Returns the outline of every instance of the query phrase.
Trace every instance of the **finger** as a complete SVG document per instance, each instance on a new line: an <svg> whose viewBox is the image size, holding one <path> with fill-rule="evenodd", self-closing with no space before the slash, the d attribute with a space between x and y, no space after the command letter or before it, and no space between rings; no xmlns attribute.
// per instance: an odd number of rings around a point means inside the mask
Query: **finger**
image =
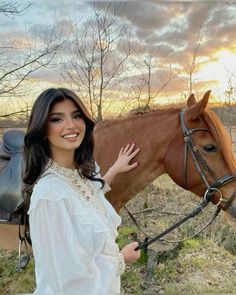
<svg viewBox="0 0 236 295"><path fill-rule="evenodd" d="M133 158L136 154L137 155L140 150L140 148L137 148L136 150L129 155L129 157Z"/></svg>
<svg viewBox="0 0 236 295"><path fill-rule="evenodd" d="M135 146L135 143L131 143L133 144L129 144L128 143L127 148L125 152L127 156L128 154L128 157L133 150Z"/></svg>
<svg viewBox="0 0 236 295"><path fill-rule="evenodd" d="M123 155L124 149L124 147L122 147L119 153L119 157L122 153Z"/></svg>
<svg viewBox="0 0 236 295"><path fill-rule="evenodd" d="M123 152L123 154L126 154L130 148L131 144L127 144L124 149Z"/></svg>
<svg viewBox="0 0 236 295"><path fill-rule="evenodd" d="M135 242L132 243L133 248L136 252L137 251L137 253L141 250L135 250L139 245L139 243L135 241Z"/></svg>
<svg viewBox="0 0 236 295"><path fill-rule="evenodd" d="M132 243L134 247L137 247L139 245L137 241L135 241Z"/></svg>
<svg viewBox="0 0 236 295"><path fill-rule="evenodd" d="M130 161L137 155L140 150L140 148L137 149L132 153L128 156L128 160Z"/></svg>
<svg viewBox="0 0 236 295"><path fill-rule="evenodd" d="M135 143L132 143L129 148L127 152L128 155L130 155L134 149L135 145Z"/></svg>
<svg viewBox="0 0 236 295"><path fill-rule="evenodd" d="M127 170L125 171L127 171L131 170L139 165L139 164L140 163L136 162L132 164L128 166L127 165Z"/></svg>

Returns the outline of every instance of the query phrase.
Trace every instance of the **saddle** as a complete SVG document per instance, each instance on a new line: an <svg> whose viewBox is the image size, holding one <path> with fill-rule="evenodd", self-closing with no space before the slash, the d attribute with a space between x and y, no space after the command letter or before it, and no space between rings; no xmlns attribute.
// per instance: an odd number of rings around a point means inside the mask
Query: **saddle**
<svg viewBox="0 0 236 295"><path fill-rule="evenodd" d="M0 163L1 161L0 170L0 209L11 214L18 210L24 201L22 195L22 181L23 159L23 148L24 138L25 132L18 130L10 130L5 132L3 136L3 141L0 147Z"/></svg>
<svg viewBox="0 0 236 295"><path fill-rule="evenodd" d="M27 246L27 242L31 245L28 220L26 212L24 210L24 200L22 194L22 185L23 157L23 149L25 132L18 130L11 130L4 133L2 145L0 147L0 209L9 215L9 220L11 220L13 215L18 215L19 231L18 261L16 267L16 272L21 272L27 265L30 259L30 255ZM25 248L25 253L22 255L22 251L23 245Z"/></svg>

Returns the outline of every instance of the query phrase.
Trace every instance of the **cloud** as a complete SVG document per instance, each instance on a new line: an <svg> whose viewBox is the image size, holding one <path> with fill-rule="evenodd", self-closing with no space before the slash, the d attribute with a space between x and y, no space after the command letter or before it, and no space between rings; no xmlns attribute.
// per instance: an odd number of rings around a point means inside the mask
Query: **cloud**
<svg viewBox="0 0 236 295"><path fill-rule="evenodd" d="M38 0L23 16L10 19L2 17L0 21L1 29L0 38L2 47L9 36L14 36L15 40L23 43L27 30L31 33L36 32L41 36L45 36L45 32L50 32L50 28L54 25L57 30L63 26L69 31L75 28L69 20L74 20L79 21L78 32L82 32L82 22L93 15L93 7L95 3L98 12L105 12L108 6L107 15L112 15L115 9L120 12L117 22L117 26L125 21L128 25L130 36L130 40L124 36L122 36L124 42L130 42L131 47L135 49L132 54L132 58L136 61L140 55L151 54L156 58L167 55L169 57L158 66L163 66L171 61L173 65L180 68L192 61L197 43L199 41L199 47L196 52L197 60L196 70L200 70L207 61L213 61L217 56L213 54L224 47L236 51L236 45L234 41L236 38L236 5L229 5L225 2L209 1L187 1L189 2L147 0L148 1L132 1L112 2L100 1L91 2L71 0L60 0L56 1ZM34 74L34 78L57 83L58 77L53 72L41 71L38 75ZM122 45L118 45L112 61L120 59L120 54L124 54L125 51ZM184 83L173 82L172 87L175 89L183 87ZM199 88L205 86L198 84ZM32 37L29 33L27 37ZM155 77L158 76L156 72Z"/></svg>
<svg viewBox="0 0 236 295"><path fill-rule="evenodd" d="M36 72L34 72L31 76L31 80L35 82L47 82L51 83L58 84L62 83L63 79L61 75L60 74L57 69L47 69L45 68L40 70Z"/></svg>

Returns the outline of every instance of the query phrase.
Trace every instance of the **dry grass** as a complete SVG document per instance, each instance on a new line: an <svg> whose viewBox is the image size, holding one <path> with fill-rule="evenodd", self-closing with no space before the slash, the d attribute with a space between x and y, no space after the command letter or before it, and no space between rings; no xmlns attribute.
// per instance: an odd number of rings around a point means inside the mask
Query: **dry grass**
<svg viewBox="0 0 236 295"><path fill-rule="evenodd" d="M137 293L142 292L161 294L176 294L176 290L181 294L202 294L209 293L213 294L231 293L236 292L236 233L235 224L231 224L225 217L224 214L220 214L216 221L205 231L196 238L179 244L177 247L172 244L164 244L156 243L151 246L148 253L152 258L151 266L148 266L148 259L142 259L142 263L138 263L128 267L127 273L123 275L122 282L123 291L128 293L130 289ZM128 207L132 212L138 212L143 210L143 207L156 208L154 211L134 215L145 231L149 233L157 234L165 228L180 218L186 213L191 211L196 205L200 203L200 199L178 187L167 175L164 175L147 188L134 199L129 202ZM200 216L195 218L172 234L169 235L168 239L181 239L192 234L203 227L213 214L215 207L210 205ZM125 239L129 240L134 239L142 240L144 236L133 224L125 210L122 212L123 222L120 232L126 238L121 242L125 243ZM123 228L125 228L126 235L123 234ZM132 281L131 287L129 279ZM131 229L129 234L126 233Z"/></svg>

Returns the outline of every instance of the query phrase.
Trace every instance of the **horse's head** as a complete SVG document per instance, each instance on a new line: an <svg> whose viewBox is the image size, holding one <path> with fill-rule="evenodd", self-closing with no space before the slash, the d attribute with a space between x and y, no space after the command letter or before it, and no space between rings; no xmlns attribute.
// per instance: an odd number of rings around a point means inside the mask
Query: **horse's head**
<svg viewBox="0 0 236 295"><path fill-rule="evenodd" d="M198 195L203 197L207 190L212 191L212 202L219 205L228 214L236 220L236 181L234 177L236 174L236 162L233 154L231 141L221 122L215 114L207 108L210 91L208 91L198 103L192 94L187 101L187 108L180 118L179 127L169 144L165 159L165 166L168 173L176 183Z"/></svg>

